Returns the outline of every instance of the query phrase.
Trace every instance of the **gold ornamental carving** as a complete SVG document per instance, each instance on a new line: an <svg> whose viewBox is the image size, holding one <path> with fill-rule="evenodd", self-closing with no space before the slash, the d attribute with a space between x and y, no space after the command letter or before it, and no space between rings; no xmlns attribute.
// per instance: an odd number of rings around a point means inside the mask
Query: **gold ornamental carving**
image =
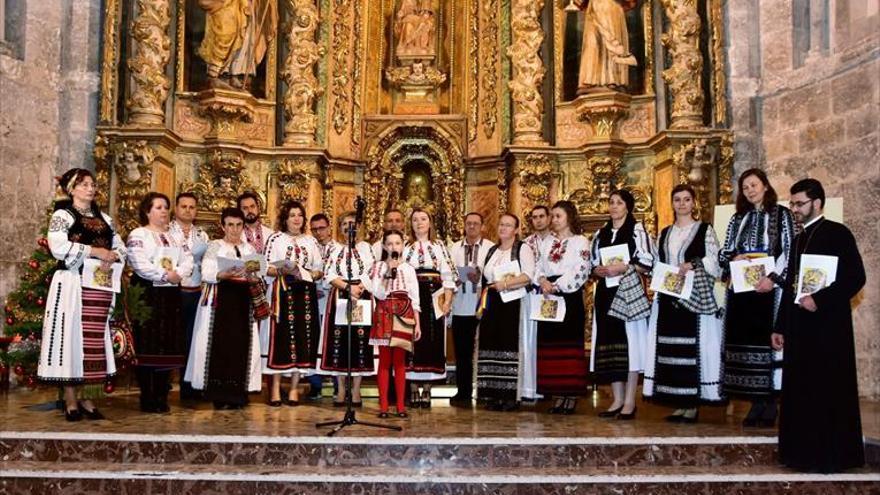
<svg viewBox="0 0 880 495"><path fill-rule="evenodd" d="M508 174L508 170L506 166L500 166L497 170L497 178L496 183L499 191L498 198L498 207L499 215L507 212L509 208L509 188L510 182Z"/></svg>
<svg viewBox="0 0 880 495"><path fill-rule="evenodd" d="M722 0L710 0L710 7L712 55L712 70L713 76L712 80L713 84L712 88L714 104L714 120L716 124L725 124L727 119L727 106L725 60L726 54L724 44L724 35L723 30L724 20L722 10Z"/></svg>
<svg viewBox="0 0 880 495"><path fill-rule="evenodd" d="M333 0L334 10L333 9L332 40L333 66L331 82L331 93L333 97L331 116L334 131L338 135L343 135L349 123L348 106L350 102L349 91L350 74L349 55L351 40L350 28L351 24L351 12L349 0Z"/></svg>
<svg viewBox="0 0 880 495"><path fill-rule="evenodd" d="M480 37L479 14L479 0L469 0L469 9L468 13L470 34L469 32L468 57L470 61L468 105L468 142L476 141L479 121L479 80L480 68L479 53Z"/></svg>
<svg viewBox="0 0 880 495"><path fill-rule="evenodd" d="M661 37L662 44L669 50L672 65L661 73L671 90L673 99L671 129L695 129L703 126L702 118L704 101L702 86L702 78L703 58L699 48L701 23L697 9L696 0L661 0L669 21L669 29Z"/></svg>
<svg viewBox="0 0 880 495"><path fill-rule="evenodd" d="M285 158L278 166L276 173L282 196L282 202L290 200L304 202L306 201L309 195L309 188L311 180L314 176L313 171L313 162L302 158Z"/></svg>
<svg viewBox="0 0 880 495"><path fill-rule="evenodd" d="M511 60L511 79L508 83L513 104L513 144L545 144L542 132L544 105L541 89L546 70L540 55L540 49L543 42L544 34L541 24L540 15L544 4L544 0L513 0L511 7L511 20L512 42L506 51Z"/></svg>
<svg viewBox="0 0 880 495"><path fill-rule="evenodd" d="M414 92L424 88L424 92L432 91L441 85L447 79L447 75L430 65L427 66L423 63L417 62L410 65L390 68L386 70L386 78L392 86L401 88L405 90L410 89Z"/></svg>
<svg viewBox="0 0 880 495"><path fill-rule="evenodd" d="M102 123L114 123L116 118L116 106L118 90L118 73L117 66L119 62L119 19L121 11L121 0L105 0L104 40L103 57L101 75L101 94L100 119Z"/></svg>
<svg viewBox="0 0 880 495"><path fill-rule="evenodd" d="M111 174L112 144L109 138L101 134L97 134L94 142L93 153L93 157L95 164L95 174L96 184L95 201L104 208L109 209L110 205L109 200L109 194L111 187Z"/></svg>
<svg viewBox="0 0 880 495"><path fill-rule="evenodd" d="M353 36L357 45L354 50L353 57L352 77L353 87L351 103L351 121L352 125L351 142L351 149L353 154L359 154L360 148L360 139L362 112L362 68L363 64L364 40L362 25L362 19L364 2L354 2Z"/></svg>
<svg viewBox="0 0 880 495"><path fill-rule="evenodd" d="M326 212L333 212L333 191L334 181L332 171L332 164L325 162L321 168L322 201L322 210Z"/></svg>
<svg viewBox="0 0 880 495"><path fill-rule="evenodd" d="M129 123L133 124L161 126L164 122L164 104L171 84L166 74L166 66L170 59L170 49L171 41L167 31L170 24L170 9L169 0L137 0L137 16L131 24L131 31L134 42L134 56L128 60L128 66L133 81L132 94L125 103L130 112Z"/></svg>
<svg viewBox="0 0 880 495"><path fill-rule="evenodd" d="M615 91L601 93L590 93L579 96L575 101L576 111L581 121L589 122L593 131L591 140L620 140L620 124L629 114L631 95Z"/></svg>
<svg viewBox="0 0 880 495"><path fill-rule="evenodd" d="M256 190L244 170L243 157L237 153L224 153L219 150L215 150L208 161L202 162L199 167L198 178L195 184L188 182L181 183L180 189L194 192L200 199L200 206L212 212L219 213L223 208L235 205L236 199L243 192Z"/></svg>
<svg viewBox="0 0 880 495"><path fill-rule="evenodd" d="M718 166L718 189L717 204L731 204L734 200L734 161L735 155L733 134L727 133L722 136L719 148L719 152L720 156Z"/></svg>
<svg viewBox="0 0 880 495"><path fill-rule="evenodd" d="M482 76L479 84L482 95L480 103L482 110L482 124L483 132L486 138L491 138L494 134L497 122L498 104L497 87L499 55L498 51L499 41L498 0L479 0L482 12L482 24L480 44L480 50L482 54Z"/></svg>
<svg viewBox="0 0 880 495"><path fill-rule="evenodd" d="M550 202L550 189L554 178L558 175L555 170L555 165L546 155L540 154L530 154L516 164L516 173L523 196L533 205L541 204L545 205Z"/></svg>
<svg viewBox="0 0 880 495"><path fill-rule="evenodd" d="M590 179L586 184L585 188L576 189L569 194L568 199L574 202L581 214L603 214L607 212L607 203L611 192L620 187L622 183L620 173L622 166L621 158L610 156L592 156L587 160L586 167L590 172Z"/></svg>
<svg viewBox="0 0 880 495"><path fill-rule="evenodd" d="M320 21L318 8L314 0L287 0L292 17L285 27L289 51L281 77L288 84L284 99L284 109L286 120L284 132L284 144L289 145L311 145L315 143L315 135L318 123L314 108L315 99L324 93L315 75L316 64L325 53L324 49L317 44L316 39Z"/></svg>
<svg viewBox="0 0 880 495"><path fill-rule="evenodd" d="M138 211L139 203L151 189L152 181L152 165L156 155L155 151L145 140L116 142L110 147L113 164L113 171L116 178L117 192L117 218L116 222L122 232L128 232L140 226L138 219Z"/></svg>
<svg viewBox="0 0 880 495"><path fill-rule="evenodd" d="M694 213L704 221L712 221L709 217L710 209L711 183L712 171L715 165L717 149L704 138L699 138L682 147L673 154L673 162L678 170L679 182L691 185L697 194Z"/></svg>

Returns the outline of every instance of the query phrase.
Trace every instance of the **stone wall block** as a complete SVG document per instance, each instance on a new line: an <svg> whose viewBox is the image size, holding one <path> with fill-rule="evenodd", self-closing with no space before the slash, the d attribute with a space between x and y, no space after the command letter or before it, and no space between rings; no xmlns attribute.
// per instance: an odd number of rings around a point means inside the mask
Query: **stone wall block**
<svg viewBox="0 0 880 495"><path fill-rule="evenodd" d="M845 72L832 80L833 110L836 115L858 108L874 99L877 92L876 88L880 87L880 69L880 65L873 63L853 70Z"/></svg>
<svg viewBox="0 0 880 495"><path fill-rule="evenodd" d="M843 119L837 118L831 120L813 123L807 125L800 130L798 139L799 143L799 151L804 152L815 150L829 143L835 143L842 140L844 133L844 123Z"/></svg>

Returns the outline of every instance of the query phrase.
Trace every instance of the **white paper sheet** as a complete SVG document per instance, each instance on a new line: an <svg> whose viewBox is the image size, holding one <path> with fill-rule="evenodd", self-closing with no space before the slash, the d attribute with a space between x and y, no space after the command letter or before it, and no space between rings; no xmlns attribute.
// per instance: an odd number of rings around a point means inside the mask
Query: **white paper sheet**
<svg viewBox="0 0 880 495"><path fill-rule="evenodd" d="M111 263L109 272L101 269L102 261L95 258L86 258L83 263L83 268L81 278L83 287L93 289L118 293L121 291L121 277L124 266L121 262Z"/></svg>
<svg viewBox="0 0 880 495"><path fill-rule="evenodd" d="M563 322L566 312L565 301L563 297L554 295L533 294L529 296L530 306L530 319L537 321Z"/></svg>
<svg viewBox="0 0 880 495"><path fill-rule="evenodd" d="M629 248L627 244L619 244L605 247L599 249L600 259L600 264L604 266L620 263L627 264L630 262ZM618 287L622 275L618 276L605 278L606 286L609 287Z"/></svg>
<svg viewBox="0 0 880 495"><path fill-rule="evenodd" d="M654 291L668 295L681 299L689 299L693 291L694 275L694 271L690 270L683 276L679 275L679 267L660 262L654 264L650 288Z"/></svg>
<svg viewBox="0 0 880 495"><path fill-rule="evenodd" d="M796 295L795 296L795 303L797 303L805 296L816 292L830 285L836 281L836 276L838 264L838 257L825 255L803 254L801 256Z"/></svg>
<svg viewBox="0 0 880 495"><path fill-rule="evenodd" d="M493 271L493 279L496 283L505 279L517 277L522 273L519 261L513 260L496 266ZM521 287L516 289L500 291L499 294L502 301L506 303L523 298L527 293L525 287Z"/></svg>
<svg viewBox="0 0 880 495"><path fill-rule="evenodd" d="M733 284L734 293L738 293L754 291L761 278L771 273L775 267L775 261L773 257L767 256L761 257L730 262L731 279Z"/></svg>

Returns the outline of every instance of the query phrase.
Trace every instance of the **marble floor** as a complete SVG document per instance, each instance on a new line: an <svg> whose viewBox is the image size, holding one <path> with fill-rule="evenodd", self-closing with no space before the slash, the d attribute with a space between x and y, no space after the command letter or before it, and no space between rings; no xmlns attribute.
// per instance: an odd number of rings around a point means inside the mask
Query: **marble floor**
<svg viewBox="0 0 880 495"><path fill-rule="evenodd" d="M595 416L611 402L606 391L601 390L581 400L576 414L568 416L546 414L547 402L524 407L513 413L490 412L478 407L468 408L450 407L447 399L435 399L431 409L410 409L411 418L378 420L378 400L365 398L364 407L356 410L359 420L391 424L404 427L400 432L357 426L347 427L342 436L408 438L440 437L491 438L582 438L659 437L703 437L776 436L775 428L743 428L740 422L748 408L748 404L734 401L729 407L706 407L700 410L700 422L693 425L671 424L663 420L669 409L642 402L638 406L637 420L631 421L605 420ZM271 408L265 405L265 397L251 395L251 405L239 411L215 411L209 402L178 402L176 392L171 392L172 412L165 414L146 414L138 410L137 389L118 390L98 404L108 421L66 422L60 412L51 408L57 393L51 389L29 390L15 389L0 398L0 430L7 432L65 432L164 435L232 435L297 437L321 435L324 430L316 429L315 422L340 420L345 409L333 406L332 398L326 397L316 401L303 400L298 407ZM880 440L880 401L862 401L863 429L867 438Z"/></svg>

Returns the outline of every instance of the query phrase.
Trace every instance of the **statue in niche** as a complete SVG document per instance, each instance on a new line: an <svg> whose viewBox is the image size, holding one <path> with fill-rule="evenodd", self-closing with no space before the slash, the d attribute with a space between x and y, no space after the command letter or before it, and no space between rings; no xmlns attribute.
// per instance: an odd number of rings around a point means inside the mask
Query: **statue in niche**
<svg viewBox="0 0 880 495"><path fill-rule="evenodd" d="M394 32L397 39L396 55L400 57L416 56L423 55L432 57L435 53L435 15L432 5L432 0L402 0L400 7L395 15Z"/></svg>
<svg viewBox="0 0 880 495"><path fill-rule="evenodd" d="M137 160L133 151L127 148L122 155L121 164L125 172L122 177L124 182L128 184L135 184L139 182L142 176L139 168L140 164Z"/></svg>
<svg viewBox="0 0 880 495"><path fill-rule="evenodd" d="M275 2L271 0L198 0L198 5L206 11L205 34L197 53L207 63L207 71L211 87L221 89L249 91L250 81L256 74L257 67L266 55L270 43L274 37L278 18Z"/></svg>
<svg viewBox="0 0 880 495"><path fill-rule="evenodd" d="M569 7L585 8L585 12L577 94L583 94L615 90L620 91L625 89L629 82L629 67L637 65L636 59L629 49L629 39L625 11L635 7L638 0L584 0L580 2L572 0Z"/></svg>
<svg viewBox="0 0 880 495"><path fill-rule="evenodd" d="M408 215L414 208L421 208L433 215L435 211L433 202L432 181L428 173L420 167L407 170L404 174L403 185L403 201L400 209Z"/></svg>

